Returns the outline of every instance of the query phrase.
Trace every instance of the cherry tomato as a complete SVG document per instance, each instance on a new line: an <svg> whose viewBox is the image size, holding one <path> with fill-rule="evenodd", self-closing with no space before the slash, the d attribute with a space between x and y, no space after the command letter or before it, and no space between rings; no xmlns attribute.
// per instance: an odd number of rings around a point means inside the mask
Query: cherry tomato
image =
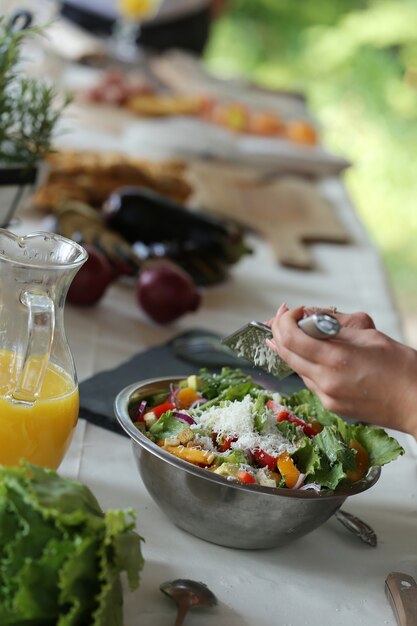
<svg viewBox="0 0 417 626"><path fill-rule="evenodd" d="M317 132L313 126L309 123L303 120L295 120L286 124L285 134L289 140L298 143L308 145L313 145L317 144L318 140Z"/></svg>
<svg viewBox="0 0 417 626"><path fill-rule="evenodd" d="M217 449L222 452L224 452L230 449L233 441L236 441L236 437L230 437L222 436L220 440L220 441L217 442Z"/></svg>
<svg viewBox="0 0 417 626"><path fill-rule="evenodd" d="M312 424L309 424L303 420L297 417L292 413L285 407L271 400L267 401L267 407L272 410L277 419L277 422L287 421L301 427L303 431L307 436L312 437L316 435L320 431L314 428Z"/></svg>
<svg viewBox="0 0 417 626"><path fill-rule="evenodd" d="M243 470L239 470L236 476L240 482L247 484L251 484L256 483L256 479L248 472Z"/></svg>
<svg viewBox="0 0 417 626"><path fill-rule="evenodd" d="M282 123L279 117L273 113L265 112L254 112L250 114L248 121L248 131L253 134L267 137L276 136L282 133L283 129Z"/></svg>
<svg viewBox="0 0 417 626"><path fill-rule="evenodd" d="M174 404L167 402L159 405L158 405L150 410L150 412L154 413L154 415L158 418L163 414L170 410L174 410L175 408Z"/></svg>
<svg viewBox="0 0 417 626"><path fill-rule="evenodd" d="M259 465L263 467L266 467L272 471L276 470L277 464L277 457L274 457L262 450L258 449L253 451L254 458Z"/></svg>

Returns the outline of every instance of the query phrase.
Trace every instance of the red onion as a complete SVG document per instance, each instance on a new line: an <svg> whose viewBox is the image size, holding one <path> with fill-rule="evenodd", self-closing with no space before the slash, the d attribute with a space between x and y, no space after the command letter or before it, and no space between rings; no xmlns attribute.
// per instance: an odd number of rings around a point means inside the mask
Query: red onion
<svg viewBox="0 0 417 626"><path fill-rule="evenodd" d="M143 417L147 403L146 399L145 401L144 399L140 404L134 417L134 422L143 421Z"/></svg>
<svg viewBox="0 0 417 626"><path fill-rule="evenodd" d="M96 248L87 243L84 247L88 253L88 258L75 276L69 288L67 296L68 302L76 305L89 306L94 304L100 300L110 283L114 281L117 276L104 255Z"/></svg>
<svg viewBox="0 0 417 626"><path fill-rule="evenodd" d="M255 458L251 449L246 449L246 452L248 456L248 461L249 465L253 465Z"/></svg>
<svg viewBox="0 0 417 626"><path fill-rule="evenodd" d="M179 390L180 389L175 389L174 385L171 382L170 387L170 392L168 397L168 401L176 406L176 402Z"/></svg>
<svg viewBox="0 0 417 626"><path fill-rule="evenodd" d="M175 411L173 414L175 418L180 419L186 422L191 425L191 424L195 424L195 422L193 418L191 416L186 413L178 411Z"/></svg>
<svg viewBox="0 0 417 626"><path fill-rule="evenodd" d="M310 489L314 491L319 492L321 491L321 486L317 483L308 483L299 488L299 490L306 490Z"/></svg>
<svg viewBox="0 0 417 626"><path fill-rule="evenodd" d="M166 324L172 322L186 313L197 310L200 304L201 298L191 277L182 268L171 262L164 260L148 262L140 272L137 285L137 301L151 319L160 324Z"/></svg>
<svg viewBox="0 0 417 626"><path fill-rule="evenodd" d="M190 409L195 407L202 403L204 403L208 400L202 397L200 398L198 398L193 402L192 403L189 408L191 408Z"/></svg>

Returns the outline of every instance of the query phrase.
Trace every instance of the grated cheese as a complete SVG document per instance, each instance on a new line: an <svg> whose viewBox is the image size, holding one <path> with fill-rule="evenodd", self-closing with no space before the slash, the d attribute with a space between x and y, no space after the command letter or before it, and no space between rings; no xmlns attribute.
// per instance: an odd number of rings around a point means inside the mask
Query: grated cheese
<svg viewBox="0 0 417 626"><path fill-rule="evenodd" d="M203 431L210 433L217 433L218 437L224 436L238 438L230 444L232 449L243 450L251 450L260 449L273 456L277 456L285 451L292 452L296 447L278 431L275 425L275 417L268 409L265 413L266 420L261 434L256 431L254 419L255 402L249 394L240 401L225 402L223 406L213 406L204 411L196 409L191 412L196 423L191 426L191 430Z"/></svg>

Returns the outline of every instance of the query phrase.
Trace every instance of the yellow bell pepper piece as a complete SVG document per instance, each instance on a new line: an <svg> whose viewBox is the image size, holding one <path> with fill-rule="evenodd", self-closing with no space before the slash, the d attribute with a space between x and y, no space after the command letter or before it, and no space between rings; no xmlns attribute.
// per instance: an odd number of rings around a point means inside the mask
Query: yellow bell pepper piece
<svg viewBox="0 0 417 626"><path fill-rule="evenodd" d="M207 466L212 464L216 457L214 453L209 451L191 447L186 447L182 445L176 446L164 445L163 449L180 458L188 462L195 464Z"/></svg>

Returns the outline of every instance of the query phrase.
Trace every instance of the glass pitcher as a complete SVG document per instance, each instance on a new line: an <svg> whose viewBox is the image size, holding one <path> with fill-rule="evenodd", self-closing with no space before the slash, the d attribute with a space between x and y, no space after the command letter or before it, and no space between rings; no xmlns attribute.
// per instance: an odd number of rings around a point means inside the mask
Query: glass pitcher
<svg viewBox="0 0 417 626"><path fill-rule="evenodd" d="M73 278L88 256L85 250L74 242L52 233L38 232L22 237L17 236L6 230L0 228L0 465L17 465L22 458L35 464L55 469L59 466L69 445L78 416L79 405L78 386L74 364L64 331L64 305L67 292Z"/></svg>

